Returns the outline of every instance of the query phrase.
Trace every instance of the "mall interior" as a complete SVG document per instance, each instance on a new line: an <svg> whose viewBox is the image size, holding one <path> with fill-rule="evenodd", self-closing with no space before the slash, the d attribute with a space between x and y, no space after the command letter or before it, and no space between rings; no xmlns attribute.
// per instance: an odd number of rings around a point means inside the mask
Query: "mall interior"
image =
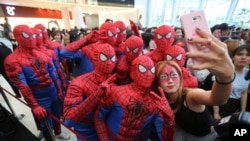
<svg viewBox="0 0 250 141"><path fill-rule="evenodd" d="M122 20L128 28L131 20L140 25L144 28L157 27L163 24L170 25L174 27L180 27L180 17L183 15L191 12L203 10L205 12L208 24L211 27L217 24L226 23L231 27L240 27L249 29L250 25L250 0L0 0L0 24L4 24L6 16L12 29L17 25L24 24L32 27L35 25L40 23L44 25L49 29L55 28L61 30L63 29L70 30L76 27L86 29L90 29L98 27L108 19L112 19L113 21ZM30 108L27 105L23 98L16 98L13 89L0 73L0 88L4 91L0 95L0 110L7 109L7 115L12 118L10 124L15 127L10 126L6 132L11 132L6 139L2 139L0 133L0 141L39 141L40 132L37 127ZM62 123L61 123L63 131L69 133L71 137L69 141L77 141L76 134L73 129L67 127ZM6 126L6 118L3 125L0 115L0 126ZM52 141L62 141L64 140L52 138Z"/></svg>

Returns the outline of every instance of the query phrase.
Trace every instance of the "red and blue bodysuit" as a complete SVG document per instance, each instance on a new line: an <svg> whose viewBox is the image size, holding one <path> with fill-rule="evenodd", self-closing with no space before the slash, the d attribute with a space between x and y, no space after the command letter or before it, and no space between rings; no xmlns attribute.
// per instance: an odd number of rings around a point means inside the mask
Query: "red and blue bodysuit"
<svg viewBox="0 0 250 141"><path fill-rule="evenodd" d="M114 24L109 22L104 22L106 23L103 23L98 31L93 31L89 34L83 38L77 41L73 42L69 44L63 49L60 52L61 56L64 58L72 60L76 59L80 60L80 64L81 74L84 74L92 71L93 69L93 64L89 57L93 49L91 48L93 48L99 44L107 43L111 45L111 46L115 46L116 42L116 38L117 32L116 28Z"/></svg>
<svg viewBox="0 0 250 141"><path fill-rule="evenodd" d="M64 94L67 88L66 76L65 75L63 72L63 70L60 66L61 61L65 69L67 69L65 64L66 62L66 60L63 61L63 59L60 54L60 50L62 49L60 44L56 42L54 42L49 39L47 30L44 25L40 24L38 24L33 27L37 29L40 30L35 32L39 35L37 36L38 47L42 49L44 52L44 46L47 49L52 50L50 51L46 51L47 53L53 51L55 53L51 53L47 54L50 55L53 59L54 64L56 68L57 73L60 79L61 86L63 90Z"/></svg>
<svg viewBox="0 0 250 141"><path fill-rule="evenodd" d="M52 126L52 119L49 117L47 117L47 111L52 113L60 119L60 112L58 115L58 112L61 107L59 98L63 95L60 86L59 79L56 73L56 70L49 57L43 53L35 49L36 45L36 36L33 32L31 28L26 25L18 25L13 29L13 33L18 43L17 49L10 55L6 58L5 63L5 67L7 74L11 80L19 89L28 105L30 106L35 117L39 119L44 119L46 118L54 129L55 134L58 135L62 132L60 126ZM40 126L41 125L45 139L47 139L50 137L44 125L41 122Z"/></svg>
<svg viewBox="0 0 250 141"><path fill-rule="evenodd" d="M90 141L99 141L93 121L94 117L94 113L98 103L103 96L104 92L102 89L102 85L111 75L115 66L116 62L116 57L115 52L113 47L108 44L100 44L92 48L92 54L89 54L90 58L94 65L94 69L92 72L84 74L72 80L68 88L66 96L64 102L64 123L70 127L73 127L75 131L81 134L85 138L78 137L78 141L86 139Z"/></svg>
<svg viewBox="0 0 250 141"><path fill-rule="evenodd" d="M156 94L152 94L150 91L155 77L155 73L154 62L146 55L137 57L131 64L130 74L132 81L130 84L118 86L112 86L110 91L106 95L107 98L105 103L100 103L97 112L96 110L95 121L96 128L100 141L147 141L150 133L152 129L152 126L156 128L158 137L162 141L172 141L175 132L174 121L174 114L169 105L166 99L156 98Z"/></svg>

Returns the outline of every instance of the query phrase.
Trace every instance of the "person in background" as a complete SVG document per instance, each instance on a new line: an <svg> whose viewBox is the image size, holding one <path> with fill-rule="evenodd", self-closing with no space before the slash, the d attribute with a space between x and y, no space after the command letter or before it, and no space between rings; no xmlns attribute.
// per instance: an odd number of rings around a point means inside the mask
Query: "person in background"
<svg viewBox="0 0 250 141"><path fill-rule="evenodd" d="M203 64L198 65L192 64L188 66L195 70L207 69L211 72L216 76L216 80L213 86L211 91L206 91L202 89L196 88L182 88L183 78L182 74L181 69L175 62L169 61L161 61L156 64L156 74L157 78L155 84L155 91L163 91L170 105L174 111L175 115L176 130L175 139L177 141L213 141L217 136L216 132L211 128L212 126L211 121L212 117L206 108L206 105L217 105L224 104L227 100L231 92L232 88L232 83L235 79L234 72L234 67L230 58L227 52L225 44L220 41L212 35L200 29L196 29L196 33L202 37L194 38L188 38L188 42L192 44L202 44L207 46L211 51L207 53L190 52L186 53L187 57L194 58L198 57L205 60Z"/></svg>
<svg viewBox="0 0 250 141"><path fill-rule="evenodd" d="M44 122L41 122L45 119L48 120L49 125L54 129L54 132L57 138L69 140L70 138L69 134L62 132L60 124L54 124L51 117L47 115L49 111L52 113L58 118L60 118L59 112L61 107L60 100L62 100L63 96L58 76L56 73L56 70L49 57L45 54L35 49L37 47L36 36L30 27L26 25L18 25L14 27L13 32L15 37L18 42L18 46L16 50L5 59L4 64L6 72L8 76L11 80L19 89L28 105L31 109L35 117L40 120L39 124L42 129L43 134L45 139L49 141L50 137L49 131L48 131Z"/></svg>
<svg viewBox="0 0 250 141"><path fill-rule="evenodd" d="M8 40L8 36L6 36L4 29L4 28L1 24L0 27L0 42L1 42L12 51L10 52L13 52L13 46L9 39Z"/></svg>
<svg viewBox="0 0 250 141"><path fill-rule="evenodd" d="M146 33L142 33L143 44L144 44L143 50L142 54L145 54L156 48L155 46L151 46L156 43L151 44L153 43L151 42L155 42L153 41L154 39L154 35L153 34L149 32L144 32Z"/></svg>
<svg viewBox="0 0 250 141"><path fill-rule="evenodd" d="M249 64L250 58L250 44L245 44L247 45L242 45L236 48L232 54L232 60L234 64L235 72L236 76L235 79L232 84L233 84L233 88L230 96L228 100L225 104L218 106L214 106L213 109L213 114L215 119L220 119L222 118L238 111L244 112L246 111L247 99L247 93L248 87L250 83L250 73L249 68L245 67Z"/></svg>
<svg viewBox="0 0 250 141"><path fill-rule="evenodd" d="M218 27L218 28L220 31L220 38L226 38L224 37L230 38L229 32L230 33L229 27L227 23L221 23Z"/></svg>
<svg viewBox="0 0 250 141"><path fill-rule="evenodd" d="M4 29L4 33L7 38L9 38L9 32L11 32L12 31L11 26L9 23L9 21L7 17L4 18L5 22L3 25Z"/></svg>
<svg viewBox="0 0 250 141"><path fill-rule="evenodd" d="M174 27L175 35L175 39L179 39L182 38L180 39L184 38L184 32L182 28L180 27Z"/></svg>
<svg viewBox="0 0 250 141"><path fill-rule="evenodd" d="M110 22L113 23L113 20L108 18L104 21L106 22Z"/></svg>
<svg viewBox="0 0 250 141"><path fill-rule="evenodd" d="M18 88L13 84L7 75L5 70L4 63L5 58L13 52L13 50L11 42L5 37L4 30L2 26L0 26L0 47L1 45L0 50L0 73L10 85L14 92L17 97L20 98L22 97L20 92Z"/></svg>
<svg viewBox="0 0 250 141"><path fill-rule="evenodd" d="M62 47L64 45L63 41L64 43L63 36L63 35L61 31L59 30L55 30L52 34L52 41L58 42Z"/></svg>
<svg viewBox="0 0 250 141"><path fill-rule="evenodd" d="M13 51L17 48L18 44L13 34L13 32L9 32L9 39L11 42L13 46Z"/></svg>
<svg viewBox="0 0 250 141"><path fill-rule="evenodd" d="M247 40L250 39L249 34L249 33L248 29L244 29L246 30L243 30L241 35L242 43L242 44L246 44Z"/></svg>
<svg viewBox="0 0 250 141"><path fill-rule="evenodd" d="M216 37L219 38L221 35L221 30L219 28L219 24L217 24L213 26L209 29L211 29L211 33Z"/></svg>

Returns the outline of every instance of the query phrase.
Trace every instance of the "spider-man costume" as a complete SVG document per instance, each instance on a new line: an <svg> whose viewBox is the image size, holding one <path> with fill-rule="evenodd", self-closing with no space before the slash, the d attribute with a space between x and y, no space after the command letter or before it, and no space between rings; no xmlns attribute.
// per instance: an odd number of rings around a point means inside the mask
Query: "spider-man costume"
<svg viewBox="0 0 250 141"><path fill-rule="evenodd" d="M116 43L116 37L117 33L116 28L114 24L110 22L106 22L104 23L103 23L98 31L94 31L92 32L84 38L80 40L69 44L63 49L62 49L60 53L63 58L72 59L70 60L76 59L80 59L80 62L81 74L84 74L92 71L93 69L93 65L89 57L89 54L92 54L93 48L99 44L108 43L114 47Z"/></svg>
<svg viewBox="0 0 250 141"><path fill-rule="evenodd" d="M47 30L45 26L41 24L36 24L35 27L36 28L40 30L42 34L43 40L42 39L43 43L43 44L46 48L51 49L54 51L57 57L59 63L61 61L60 54L61 46L58 42L54 42L50 40L48 34Z"/></svg>
<svg viewBox="0 0 250 141"><path fill-rule="evenodd" d="M192 75L190 71L186 68L184 66L186 59L186 53L184 49L185 48L183 48L179 46L175 45L171 47L165 49L165 52L166 60L173 61L175 62L181 67L183 76L183 87L193 88L197 88L198 86L198 81L196 77Z"/></svg>
<svg viewBox="0 0 250 141"><path fill-rule="evenodd" d="M37 47L34 49L38 49L37 50L42 52L48 56L51 60L56 69L57 74L60 79L61 84L62 86L62 90L66 90L67 85L66 82L65 77L61 68L60 67L57 57L54 51L45 47L43 43L43 36L41 32L42 31L37 28L35 28L33 27L32 29L34 33L35 35L36 33L36 41Z"/></svg>
<svg viewBox="0 0 250 141"><path fill-rule="evenodd" d="M64 103L64 114L65 124L70 127L74 127L74 130L79 133L88 140L91 141L99 140L95 130L95 127L93 122L93 118L95 109L101 98L104 94L102 90L102 86L105 81L109 81L109 77L113 71L116 62L116 58L114 48L108 44L100 44L93 49L93 54L90 55L90 59L91 59L94 65L94 69L92 72L84 74L72 80L68 88ZM82 140L78 137L78 141ZM112 78L111 81L115 81Z"/></svg>
<svg viewBox="0 0 250 141"><path fill-rule="evenodd" d="M117 64L115 71L115 72L117 75L116 84L121 85L130 83L131 80L129 75L130 69L131 64L133 60L137 57L142 54L143 44L143 40L139 37L133 35L127 39L124 44L125 46L125 55L121 57L121 58Z"/></svg>
<svg viewBox="0 0 250 141"><path fill-rule="evenodd" d="M53 56L56 60L55 59L54 64L56 68L57 73L61 81L61 86L64 92L66 91L67 87L66 77L65 76L63 72L61 67L60 66L60 62L62 62L64 69L68 69L66 65L66 60L63 60L61 56L60 55L61 46L58 42L54 42L49 39L47 30L44 25L40 24L36 24L34 28L38 29L40 31L38 40L38 45L43 46L46 48L51 50L55 52L54 53L56 57L55 58L53 54ZM41 32L42 34L41 36L40 34Z"/></svg>
<svg viewBox="0 0 250 141"><path fill-rule="evenodd" d="M55 134L59 135L61 132L60 124L56 124L52 123L52 119L49 117L47 117L47 111L52 113L60 119L60 114L58 109L62 108L59 102L60 102L59 97L62 97L62 92L60 88L59 78L57 76L55 68L51 62L50 58L46 55L41 52L34 49L36 46L36 36L33 32L31 28L26 25L18 25L13 29L13 33L19 45L17 49L10 55L6 58L5 63L5 67L7 74L11 80L19 89L28 105L30 106L35 117L39 119L47 118L51 125L53 124ZM40 125L42 128L45 139L49 139L49 134L42 122Z"/></svg>
<svg viewBox="0 0 250 141"><path fill-rule="evenodd" d="M155 98L157 94L153 94L150 92L155 76L155 72L154 63L149 57L144 55L138 57L132 62L130 74L133 81L129 84L120 86L112 86L110 91L107 95L106 103L101 103L95 115L95 123L97 132L100 140L103 141L107 141L111 140L118 141L139 141L148 140L148 136L151 131L153 126L156 128L159 139L163 141L172 141L175 132L174 123L174 114L169 105L166 99L159 98Z"/></svg>
<svg viewBox="0 0 250 141"><path fill-rule="evenodd" d="M174 41L175 36L175 32L173 28L171 26L165 25L161 25L155 30L154 35L154 40L156 45L156 49L146 54L151 57L155 64L159 61L161 61L165 59L164 53L165 49L171 47Z"/></svg>
<svg viewBox="0 0 250 141"><path fill-rule="evenodd" d="M116 45L114 47L116 52L117 58L121 58L119 57L123 56L124 50L124 46L125 48L124 42L126 39L126 27L123 21L117 21L115 22L114 23L114 24L117 28L117 34Z"/></svg>

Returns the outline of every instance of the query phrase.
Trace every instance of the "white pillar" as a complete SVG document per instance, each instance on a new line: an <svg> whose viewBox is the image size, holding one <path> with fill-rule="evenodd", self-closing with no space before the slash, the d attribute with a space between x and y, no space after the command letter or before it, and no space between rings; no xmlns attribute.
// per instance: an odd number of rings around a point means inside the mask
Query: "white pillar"
<svg viewBox="0 0 250 141"><path fill-rule="evenodd" d="M74 6L73 8L72 15L73 13L73 18L75 25L73 26L77 26L77 28L85 27L85 25L83 21L82 8L79 6Z"/></svg>
<svg viewBox="0 0 250 141"><path fill-rule="evenodd" d="M71 26L70 28L70 20L69 11L67 7L63 7L62 9L61 7L62 18L64 22L64 27L60 27L63 29L64 28L70 30Z"/></svg>

